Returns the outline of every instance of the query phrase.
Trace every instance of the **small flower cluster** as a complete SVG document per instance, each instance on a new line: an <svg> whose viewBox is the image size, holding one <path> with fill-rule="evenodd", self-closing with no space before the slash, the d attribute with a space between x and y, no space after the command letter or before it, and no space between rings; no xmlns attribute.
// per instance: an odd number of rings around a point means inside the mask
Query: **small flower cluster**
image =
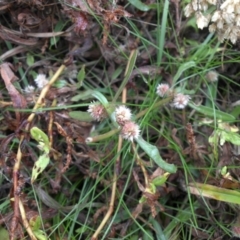
<svg viewBox="0 0 240 240"><path fill-rule="evenodd" d="M184 109L187 105L189 101L191 98L189 95L185 95L181 93L174 93L170 88L168 84L162 83L157 86L157 94L161 97L167 97L172 95L174 96L173 101L171 105L176 108L179 109Z"/></svg>
<svg viewBox="0 0 240 240"><path fill-rule="evenodd" d="M130 109L124 106L120 106L116 108L114 113L115 113L116 122L117 122L121 129L121 134L123 138L132 141L137 138L138 138L140 134L140 130L138 125L135 122L131 121L132 114ZM88 106L88 111L93 119L97 121L100 121L104 119L108 116L107 112L105 108L101 103L97 102L94 102Z"/></svg>
<svg viewBox="0 0 240 240"><path fill-rule="evenodd" d="M192 0L185 8L185 16L188 17L195 13L196 21L198 28L202 29L209 25L209 30L211 33L216 32L220 41L224 41L226 39L230 39L234 45L239 37L240 39L240 0L226 0L222 2L215 0ZM213 10L211 14L205 14L208 9L211 5L215 6L215 10ZM211 20L211 24L209 24Z"/></svg>
<svg viewBox="0 0 240 240"><path fill-rule="evenodd" d="M139 137L140 133L140 129L138 125L135 122L131 121L131 118L132 114L130 109L125 106L120 106L115 109L115 113L116 121L119 125L121 128L121 135L124 139L128 140L133 141L133 139L137 139Z"/></svg>
<svg viewBox="0 0 240 240"><path fill-rule="evenodd" d="M48 82L48 79L47 79L45 74L38 74L36 78L34 80L35 84L36 82L37 88L41 90L44 86L48 84L49 80ZM25 87L24 91L27 95L32 94L35 92L35 87L31 85L27 85L29 86Z"/></svg>
<svg viewBox="0 0 240 240"><path fill-rule="evenodd" d="M100 121L106 118L107 118L108 115L106 110L104 106L101 103L97 102L92 102L89 106L87 111L89 112L92 118L96 121Z"/></svg>

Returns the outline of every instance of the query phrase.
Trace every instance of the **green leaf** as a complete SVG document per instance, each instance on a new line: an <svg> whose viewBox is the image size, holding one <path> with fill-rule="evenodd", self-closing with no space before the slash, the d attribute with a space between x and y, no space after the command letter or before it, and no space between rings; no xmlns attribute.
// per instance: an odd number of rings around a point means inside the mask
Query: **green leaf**
<svg viewBox="0 0 240 240"><path fill-rule="evenodd" d="M29 222L30 226L31 226L33 231L39 230L41 227L41 220L40 216L35 217L37 218L31 218Z"/></svg>
<svg viewBox="0 0 240 240"><path fill-rule="evenodd" d="M123 68L122 67L118 67L113 73L111 78L113 79L113 80L118 78L122 72L123 70Z"/></svg>
<svg viewBox="0 0 240 240"><path fill-rule="evenodd" d="M59 88L65 87L67 85L67 81L63 79L59 79L61 80L57 80L53 85L54 87Z"/></svg>
<svg viewBox="0 0 240 240"><path fill-rule="evenodd" d="M240 135L236 133L231 132L221 131L220 136L220 143L221 147L225 142L225 141L230 142L235 145L240 145Z"/></svg>
<svg viewBox="0 0 240 240"><path fill-rule="evenodd" d="M130 3L135 7L141 11L148 11L152 9L156 9L157 8L157 4L146 4L142 2L139 0L129 0L129 4Z"/></svg>
<svg viewBox="0 0 240 240"><path fill-rule="evenodd" d="M104 95L99 91L93 90L86 90L81 92L77 95L72 98L71 101L74 101L85 100L89 99L93 97L95 98L106 107L108 105L108 101Z"/></svg>
<svg viewBox="0 0 240 240"><path fill-rule="evenodd" d="M240 114L240 106L237 106L232 110L231 115L233 115L234 117L238 117Z"/></svg>
<svg viewBox="0 0 240 240"><path fill-rule="evenodd" d="M33 168L32 173L31 182L33 183L37 178L39 174L43 172L49 163L50 161L49 155L45 153L42 155L41 155L35 163Z"/></svg>
<svg viewBox="0 0 240 240"><path fill-rule="evenodd" d="M159 176L157 177L152 180L152 183L156 186L160 186L164 184L166 182L169 175L170 174L165 174L161 176Z"/></svg>
<svg viewBox="0 0 240 240"><path fill-rule="evenodd" d="M179 79L183 72L190 68L197 66L195 65L197 64L193 61L188 61L190 62L187 62L181 65L178 70L174 77L173 78L173 83L175 84L178 79Z"/></svg>
<svg viewBox="0 0 240 240"><path fill-rule="evenodd" d="M45 153L49 153L50 149L50 144L48 136L40 129L36 127L32 127L30 131L31 137L37 141L40 145L40 146Z"/></svg>
<svg viewBox="0 0 240 240"><path fill-rule="evenodd" d="M164 161L160 155L158 150L156 146L150 144L143 139L143 138L140 137L136 139L137 142L140 146L148 155L157 165L167 172L171 173L175 173L177 170L176 166L174 164L170 164Z"/></svg>
<svg viewBox="0 0 240 240"><path fill-rule="evenodd" d="M49 240L49 238L48 238L43 230L37 230L32 232L34 233L34 234L38 240Z"/></svg>
<svg viewBox="0 0 240 240"><path fill-rule="evenodd" d="M71 111L70 113L69 111L69 116L74 119L81 121L88 122L92 122L93 118L91 117L90 113L81 111Z"/></svg>
<svg viewBox="0 0 240 240"><path fill-rule="evenodd" d="M206 197L220 201L236 204L240 204L240 200L239 202L240 197L240 193L239 191L231 190L214 186L213 185L197 183L193 183L195 184L190 184L188 187L188 191L189 189L190 193L204 197Z"/></svg>
<svg viewBox="0 0 240 240"><path fill-rule="evenodd" d="M83 65L79 72L78 71L77 78L78 81L77 88L80 88L82 85L82 83L85 78L85 65Z"/></svg>
<svg viewBox="0 0 240 240"><path fill-rule="evenodd" d="M151 222L156 233L157 239L158 240L166 240L169 238L166 238L165 234L164 234L160 224L159 221L155 220L154 218L150 217L150 222Z"/></svg>
<svg viewBox="0 0 240 240"><path fill-rule="evenodd" d="M190 102L187 104L192 108L206 116L214 118L215 117L217 118L215 119L222 120L228 122L236 120L234 116L227 113L223 112L219 110L214 109L210 107L202 106L203 105L198 106Z"/></svg>
<svg viewBox="0 0 240 240"><path fill-rule="evenodd" d="M9 240L10 239L8 231L4 228L1 227L0 230L0 235L2 240Z"/></svg>
<svg viewBox="0 0 240 240"><path fill-rule="evenodd" d="M92 96L94 96L97 100L98 98L98 100L104 107L108 106L108 100L106 98L101 92L97 91L93 91Z"/></svg>
<svg viewBox="0 0 240 240"><path fill-rule="evenodd" d="M27 60L27 65L30 66L32 66L34 63L34 56L29 53L27 53L27 58L26 62Z"/></svg>
<svg viewBox="0 0 240 240"><path fill-rule="evenodd" d="M92 96L93 90L88 90L84 91L80 91L79 94L75 95L77 96L72 97L71 101L76 102L78 102L80 100L86 100L92 98Z"/></svg>
<svg viewBox="0 0 240 240"><path fill-rule="evenodd" d="M54 32L58 32L62 30L63 30L64 26L68 23L61 20L59 20L55 26L54 31ZM50 45L51 47L55 45L56 45L60 38L59 36L57 37L51 37L50 40Z"/></svg>

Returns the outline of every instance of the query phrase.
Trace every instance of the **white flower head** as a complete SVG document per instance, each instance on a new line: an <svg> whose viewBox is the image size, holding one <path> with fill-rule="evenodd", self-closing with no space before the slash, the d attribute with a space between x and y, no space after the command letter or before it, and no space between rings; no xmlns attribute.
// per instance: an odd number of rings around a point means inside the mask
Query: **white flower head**
<svg viewBox="0 0 240 240"><path fill-rule="evenodd" d="M25 87L23 91L27 94L31 94L34 93L35 89L35 87L31 85L29 85Z"/></svg>
<svg viewBox="0 0 240 240"><path fill-rule="evenodd" d="M214 24L209 25L209 31L210 33L214 33L216 30L216 24L212 23Z"/></svg>
<svg viewBox="0 0 240 240"><path fill-rule="evenodd" d="M34 81L35 81L36 84L39 89L41 89L46 85L49 83L48 79L47 79L45 74L38 74Z"/></svg>
<svg viewBox="0 0 240 240"><path fill-rule="evenodd" d="M214 12L211 19L212 22L216 22L221 19L222 19L221 15L221 11L218 11L218 10Z"/></svg>
<svg viewBox="0 0 240 240"><path fill-rule="evenodd" d="M189 5L188 3L184 9L184 13L186 17L190 17L191 15L194 11L191 3L189 3Z"/></svg>
<svg viewBox="0 0 240 240"><path fill-rule="evenodd" d="M156 92L160 97L164 97L168 95L169 91L170 88L168 84L162 83L163 84L159 84L157 87L157 91Z"/></svg>
<svg viewBox="0 0 240 240"><path fill-rule="evenodd" d="M189 95L185 95L181 93L177 93L174 97L172 105L174 105L172 106L178 109L182 109L186 107L188 103L191 98Z"/></svg>
<svg viewBox="0 0 240 240"><path fill-rule="evenodd" d="M125 122L125 123L121 130L121 136L125 139L131 141L133 141L133 139L137 139L140 135L140 130L139 126L135 123L131 121L127 121L129 122Z"/></svg>
<svg viewBox="0 0 240 240"><path fill-rule="evenodd" d="M217 0L207 0L208 3L214 5L218 4L217 3Z"/></svg>
<svg viewBox="0 0 240 240"><path fill-rule="evenodd" d="M212 70L208 72L205 77L206 77L206 79L210 82L214 82L218 81L218 73L215 71Z"/></svg>
<svg viewBox="0 0 240 240"><path fill-rule="evenodd" d="M117 123L122 126L123 124L124 126L125 122L130 121L132 114L130 109L125 106L122 105L122 106L117 107L115 110L115 114Z"/></svg>
<svg viewBox="0 0 240 240"><path fill-rule="evenodd" d="M98 102L92 102L89 106L87 111L88 111L93 119L97 121L100 121L106 118L107 117L107 113L106 110L102 104Z"/></svg>
<svg viewBox="0 0 240 240"><path fill-rule="evenodd" d="M203 28L208 26L210 19L202 14L202 13L198 11L198 12L195 13L196 21L197 25L199 29L203 29Z"/></svg>

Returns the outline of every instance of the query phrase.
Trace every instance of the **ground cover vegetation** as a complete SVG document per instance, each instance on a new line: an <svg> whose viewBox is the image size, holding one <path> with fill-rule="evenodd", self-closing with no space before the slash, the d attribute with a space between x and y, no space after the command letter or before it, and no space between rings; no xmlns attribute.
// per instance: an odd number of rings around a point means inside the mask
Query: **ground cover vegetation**
<svg viewBox="0 0 240 240"><path fill-rule="evenodd" d="M240 2L236 0L216 1L212 0L172 1L154 0L103 0L99 1L85 0L18 0L4 1L0 1L0 72L1 76L0 89L0 167L0 239L62 240L89 239L156 239L160 240L215 239L237 239L240 233L239 212L240 196L239 147L240 143L239 126L240 100L239 65L239 24Z"/></svg>

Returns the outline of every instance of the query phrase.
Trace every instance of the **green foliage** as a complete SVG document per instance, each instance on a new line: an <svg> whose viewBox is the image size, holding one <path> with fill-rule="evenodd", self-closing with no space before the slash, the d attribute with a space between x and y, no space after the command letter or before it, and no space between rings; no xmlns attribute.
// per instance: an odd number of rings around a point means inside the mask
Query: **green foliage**
<svg viewBox="0 0 240 240"><path fill-rule="evenodd" d="M170 164L164 161L160 155L158 150L157 147L145 141L143 138L140 137L137 139L136 140L139 145L148 155L156 164L167 172L171 173L175 173L177 170L176 166L172 164Z"/></svg>
<svg viewBox="0 0 240 240"><path fill-rule="evenodd" d="M157 8L157 4L146 4L139 0L128 0L129 2L130 3L135 7L141 11L148 11L152 9L156 9Z"/></svg>
<svg viewBox="0 0 240 240"><path fill-rule="evenodd" d="M35 163L32 172L31 182L33 183L35 181L39 174L43 172L44 170L48 165L50 160L49 155L50 149L50 144L48 136L40 129L36 127L32 127L30 131L31 137L38 142L40 150L43 151L43 154L39 156L38 160Z"/></svg>

